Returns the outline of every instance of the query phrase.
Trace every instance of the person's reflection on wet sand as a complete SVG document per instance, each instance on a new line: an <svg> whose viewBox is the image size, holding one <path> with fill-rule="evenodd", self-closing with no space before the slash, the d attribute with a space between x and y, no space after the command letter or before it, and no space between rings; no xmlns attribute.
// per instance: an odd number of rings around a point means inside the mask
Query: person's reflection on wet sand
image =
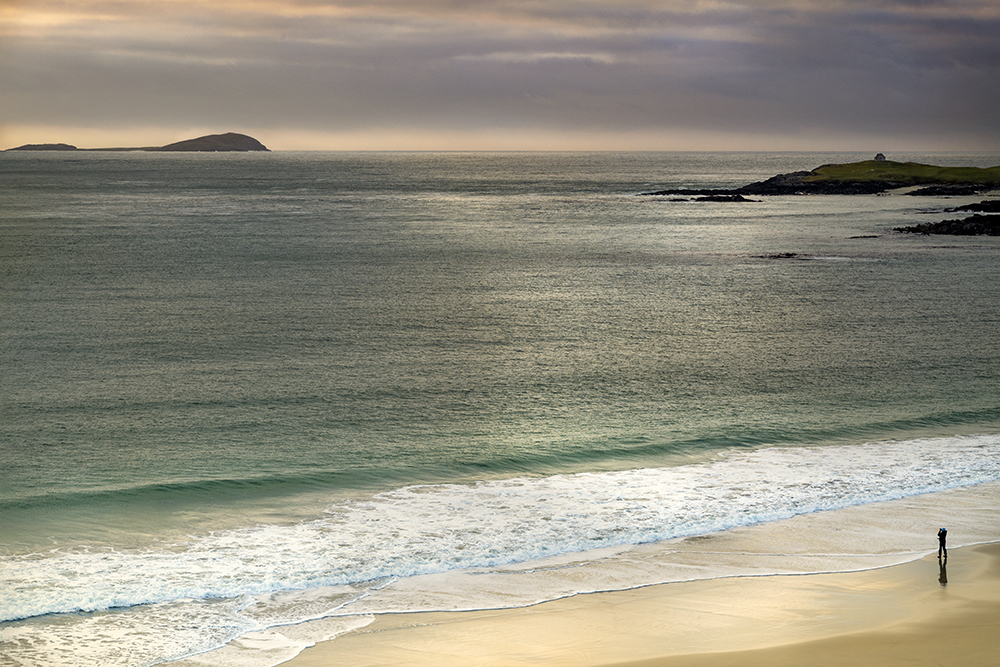
<svg viewBox="0 0 1000 667"><path fill-rule="evenodd" d="M946 569L947 567L947 559L939 559L939 566L940 570L939 575L939 581L942 587L946 586L948 582Z"/></svg>

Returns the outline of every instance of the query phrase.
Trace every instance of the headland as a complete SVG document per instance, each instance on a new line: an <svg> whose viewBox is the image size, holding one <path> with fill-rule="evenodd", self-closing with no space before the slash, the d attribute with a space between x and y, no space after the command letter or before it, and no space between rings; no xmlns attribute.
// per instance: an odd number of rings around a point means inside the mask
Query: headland
<svg viewBox="0 0 1000 667"><path fill-rule="evenodd" d="M968 167L943 167L909 162L903 163L884 159L880 154L876 159L852 163L823 165L810 171L802 171L776 175L766 180L731 189L672 189L641 193L645 195L698 196L712 196L838 194L842 195L877 194L896 189L918 186L916 190L906 193L914 195L961 195L976 194L1000 188L1000 166L986 168Z"/></svg>
<svg viewBox="0 0 1000 667"><path fill-rule="evenodd" d="M824 165L811 170L776 175L766 180L731 189L698 189L680 188L641 193L646 196L670 196L672 201L733 202L754 202L746 196L789 195L873 195L906 188L905 194L917 196L962 196L977 195L1000 189L1000 166L986 168L968 167L943 167L910 162L894 162L879 154L875 159L852 163ZM995 200L986 200L979 203L950 209L945 212L975 212L973 216L897 228L892 231L907 233L971 236L1000 236L1000 204Z"/></svg>
<svg viewBox="0 0 1000 667"><path fill-rule="evenodd" d="M13 151L132 151L155 152L236 152L269 151L266 147L256 139L247 135L230 132L229 133L208 135L155 147L78 148L70 144L61 143L45 144L28 144L6 150Z"/></svg>

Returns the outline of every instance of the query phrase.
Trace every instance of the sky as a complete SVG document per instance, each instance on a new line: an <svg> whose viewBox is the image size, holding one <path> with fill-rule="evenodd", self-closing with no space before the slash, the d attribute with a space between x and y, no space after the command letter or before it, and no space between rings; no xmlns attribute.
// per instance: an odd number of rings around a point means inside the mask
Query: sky
<svg viewBox="0 0 1000 667"><path fill-rule="evenodd" d="M232 131L252 135L273 150L725 150L1000 151L1000 0L318 0L0 0L0 149L28 143L67 142L81 147L161 145L206 134Z"/></svg>

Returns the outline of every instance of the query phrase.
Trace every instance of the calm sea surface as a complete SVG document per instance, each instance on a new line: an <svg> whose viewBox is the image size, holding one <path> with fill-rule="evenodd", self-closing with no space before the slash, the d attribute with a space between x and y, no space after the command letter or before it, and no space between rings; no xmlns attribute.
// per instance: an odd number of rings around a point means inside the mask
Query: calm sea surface
<svg viewBox="0 0 1000 667"><path fill-rule="evenodd" d="M1000 239L898 235L892 227L958 216L942 210L984 197L840 196L760 197L746 204L675 201L638 193L672 187L732 187L785 172L869 158L870 154L586 154L280 153L257 154L0 153L0 665L149 665L209 650L247 633L322 617L353 617L353 602L412 577L664 540L1000 480ZM947 165L996 166L1000 154L900 154L889 158ZM490 606L473 594L457 606Z"/></svg>

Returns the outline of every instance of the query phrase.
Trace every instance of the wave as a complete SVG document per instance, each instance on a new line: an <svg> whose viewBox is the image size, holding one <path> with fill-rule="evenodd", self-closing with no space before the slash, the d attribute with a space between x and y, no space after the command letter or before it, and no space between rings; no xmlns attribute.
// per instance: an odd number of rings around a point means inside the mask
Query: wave
<svg viewBox="0 0 1000 667"><path fill-rule="evenodd" d="M711 462L673 467L486 481L477 483L407 486L365 498L335 502L322 516L292 525L261 525L191 536L175 543L130 550L76 548L9 557L0 562L0 619L9 620L63 612L90 611L191 599L232 599L281 591L345 585L476 567L491 567L595 549L660 541L783 519L798 515L900 498L1000 479L1000 434L841 446L772 448L743 452L731 451Z"/></svg>
<svg viewBox="0 0 1000 667"><path fill-rule="evenodd" d="M252 636L250 644L229 644L241 664L269 665L292 656L305 645L341 634L381 613L525 606L569 595L699 578L856 570L887 566L920 557L943 515L961 544L997 539L994 520L996 484L942 495L931 493L1000 479L1000 434L830 446L729 450L712 460L671 467L499 479L474 483L409 485L328 503L324 511L296 524L265 524L193 534L141 548L65 547L0 558L0 635L4 656L28 667L44 667L58 653L66 664L151 665L218 648L241 636ZM144 636L144 642L122 644L121 636ZM319 626L297 624L325 618ZM779 521L800 514L796 524Z"/></svg>
<svg viewBox="0 0 1000 667"><path fill-rule="evenodd" d="M994 408L943 412L896 420L860 422L834 427L798 428L765 426L751 427L742 424L718 427L718 432L689 437L676 437L666 440L651 436L604 438L556 452L524 452L514 456L493 458L479 465L470 464L452 469L456 476L481 475L485 472L493 475L535 473L557 474L568 468L606 470L627 467L631 464L661 466L664 461L681 465L697 460L706 460L723 452L734 450L752 450L766 447L848 445L873 438L911 440L914 433L953 434L970 428L982 433L984 425L1000 427L1000 406Z"/></svg>
<svg viewBox="0 0 1000 667"><path fill-rule="evenodd" d="M43 492L0 500L0 512L48 510L70 507L144 503L151 505L177 501L199 503L284 495L314 491L374 491L439 480L497 479L513 475L552 475L575 469L604 471L645 465L682 464L708 459L725 451L758 449L762 447L843 444L863 440L875 433L888 438L922 432L932 433L1000 423L1000 407L973 411L954 411L892 421L859 423L835 428L736 427L721 429L719 433L666 440L645 436L605 438L589 443L577 443L563 451L520 452L515 456L494 456L488 460L458 462L447 467L429 464L397 468L387 465L228 478L196 479L95 489L60 491L51 488Z"/></svg>
<svg viewBox="0 0 1000 667"><path fill-rule="evenodd" d="M208 479L136 485L113 488L63 492L48 491L24 497L0 501L0 512L7 510L30 510L42 507L49 508L87 504L104 505L110 503L131 503L140 501L154 504L171 499L181 499L196 502L254 495L271 495L319 489L339 488L350 489L367 488L388 483L385 474L369 474L362 471L321 471L301 474L289 474L254 477Z"/></svg>

